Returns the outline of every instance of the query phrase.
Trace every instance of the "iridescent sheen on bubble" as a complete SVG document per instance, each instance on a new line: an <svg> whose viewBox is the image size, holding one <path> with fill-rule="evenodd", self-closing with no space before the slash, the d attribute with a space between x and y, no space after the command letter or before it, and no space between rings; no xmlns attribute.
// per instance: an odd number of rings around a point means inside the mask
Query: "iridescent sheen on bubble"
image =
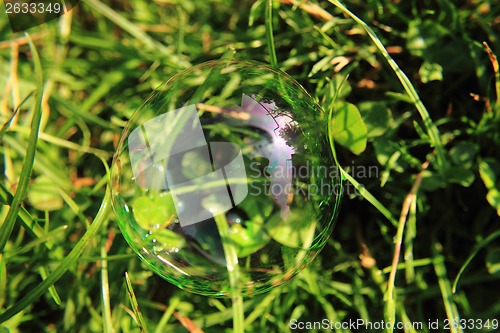
<svg viewBox="0 0 500 333"><path fill-rule="evenodd" d="M286 74L256 62L212 61L194 67L175 76L159 87L156 91L133 116L122 134L112 168L113 204L122 233L129 244L153 271L182 289L209 296L229 296L234 288L248 296L264 292L291 278L307 265L324 245L332 231L341 193L341 183L329 147L326 115L303 88ZM238 279L230 281L228 248L236 253ZM221 237L220 225L215 222L214 216L222 217L228 236Z"/></svg>

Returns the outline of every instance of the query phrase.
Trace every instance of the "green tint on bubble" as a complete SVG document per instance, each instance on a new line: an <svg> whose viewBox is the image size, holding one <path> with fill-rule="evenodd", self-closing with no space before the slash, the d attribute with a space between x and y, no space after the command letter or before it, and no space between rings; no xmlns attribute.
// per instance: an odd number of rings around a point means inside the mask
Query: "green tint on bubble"
<svg viewBox="0 0 500 333"><path fill-rule="evenodd" d="M194 67L175 76L162 85L133 116L122 134L112 168L113 204L122 233L129 244L153 271L178 287L191 292L212 296L229 296L236 291L248 296L265 292L293 277L309 263L322 248L332 231L341 193L340 175L330 152L327 134L327 116L301 86L286 74L256 62L212 61Z"/></svg>

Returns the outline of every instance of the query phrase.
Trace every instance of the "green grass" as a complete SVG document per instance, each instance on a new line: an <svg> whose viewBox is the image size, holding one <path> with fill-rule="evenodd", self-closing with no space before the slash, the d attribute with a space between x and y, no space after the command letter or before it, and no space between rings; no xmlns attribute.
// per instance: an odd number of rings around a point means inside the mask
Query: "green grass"
<svg viewBox="0 0 500 333"><path fill-rule="evenodd" d="M29 36L11 32L3 7L0 16L0 125L2 179L0 189L0 332L232 332L234 313L246 332L290 332L290 320L343 322L350 320L423 322L424 328L406 332L443 332L444 319L500 320L499 264L500 234L500 76L494 54L499 52L498 27L499 8L486 1L373 1L325 2L292 0L272 1L187 0L115 1L84 0L68 14L55 21L29 30ZM328 131L339 142L331 147L342 167L346 184L354 184L359 194L346 194L334 233L318 258L294 279L270 292L232 305L231 300L213 299L183 292L147 270L123 240L109 205L108 168L118 137L127 120L156 86L181 70L210 59L224 58L251 59L268 63L289 73L311 93L334 121ZM341 128L334 122L342 104L347 118L356 126ZM366 139L366 148L343 139L341 133ZM451 332L494 332L487 329L452 328ZM375 166L378 172L369 175L359 172L361 167ZM426 327L429 320L442 322L438 331ZM341 328L332 331L352 332Z"/></svg>

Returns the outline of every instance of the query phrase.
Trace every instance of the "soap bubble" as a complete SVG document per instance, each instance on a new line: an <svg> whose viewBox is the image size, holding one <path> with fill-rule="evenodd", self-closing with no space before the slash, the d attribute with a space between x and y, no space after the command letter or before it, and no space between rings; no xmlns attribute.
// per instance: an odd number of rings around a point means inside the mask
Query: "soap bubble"
<svg viewBox="0 0 500 333"><path fill-rule="evenodd" d="M264 292L285 282L302 270L324 246L332 230L341 194L340 175L331 154L327 131L327 116L304 89L288 75L260 63L233 61L212 61L191 68L173 77L158 88L155 92L133 116L122 133L112 167L112 189L113 205L123 236L144 262L161 277L187 291L210 296L229 296L236 291L249 297Z"/></svg>

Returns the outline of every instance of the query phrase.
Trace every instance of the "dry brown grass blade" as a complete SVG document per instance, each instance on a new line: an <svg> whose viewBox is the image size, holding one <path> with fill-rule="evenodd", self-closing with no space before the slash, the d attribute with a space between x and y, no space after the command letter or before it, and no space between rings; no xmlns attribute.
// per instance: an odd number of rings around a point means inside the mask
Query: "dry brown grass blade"
<svg viewBox="0 0 500 333"><path fill-rule="evenodd" d="M191 319L185 316L183 316L176 311L174 311L173 314L187 330L191 333L204 333L204 331L198 327L196 325Z"/></svg>
<svg viewBox="0 0 500 333"><path fill-rule="evenodd" d="M391 266L391 270L388 281L386 296L387 305L386 306L387 310L386 311L389 315L388 320L394 324L395 320L395 279L400 256L403 237L403 233L405 228L406 222L411 205L416 199L418 191L420 187L422 179L422 172L427 169L429 165L429 161L427 161L421 165L421 170L417 175L413 185L410 191L405 198L400 215L398 228L395 239L394 253Z"/></svg>
<svg viewBox="0 0 500 333"><path fill-rule="evenodd" d="M286 0L280 0L280 2L287 5L291 5L296 6L301 9L310 14L313 16L320 18L326 21L333 20L334 16L316 4L308 1Z"/></svg>

